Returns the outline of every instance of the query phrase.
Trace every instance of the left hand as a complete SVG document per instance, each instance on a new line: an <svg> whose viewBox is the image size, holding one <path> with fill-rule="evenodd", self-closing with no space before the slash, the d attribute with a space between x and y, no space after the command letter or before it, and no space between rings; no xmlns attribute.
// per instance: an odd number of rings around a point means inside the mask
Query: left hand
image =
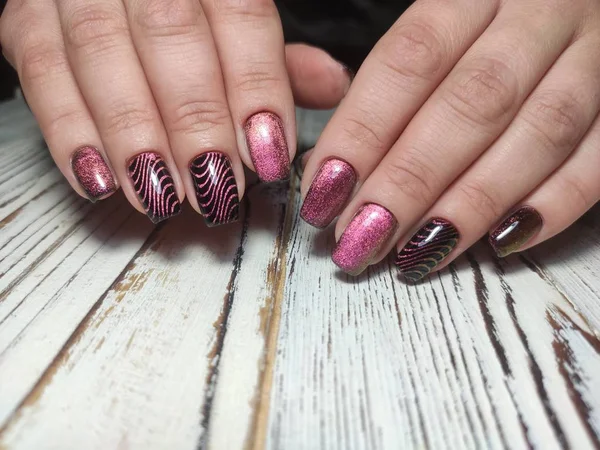
<svg viewBox="0 0 600 450"><path fill-rule="evenodd" d="M590 0L418 0L376 45L354 80L353 86L323 133L305 168L302 189L305 199L301 216L314 226L325 227L341 212L336 228L337 245L333 257L335 263L347 272L355 275L382 258L397 244L397 265L408 279L417 280L447 264L492 229L490 242L500 256L534 246L565 229L600 199L600 1Z"/></svg>

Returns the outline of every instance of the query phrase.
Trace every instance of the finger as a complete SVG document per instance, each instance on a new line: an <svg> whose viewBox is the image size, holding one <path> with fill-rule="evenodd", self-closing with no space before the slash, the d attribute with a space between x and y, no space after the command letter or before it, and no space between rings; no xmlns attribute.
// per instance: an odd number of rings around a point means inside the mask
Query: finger
<svg viewBox="0 0 600 450"><path fill-rule="evenodd" d="M70 69L62 40L58 14L52 1L43 1L24 3L18 9L15 2L9 4L4 14L11 15L13 25L8 29L3 28L3 48L7 49L18 72L24 94L43 134L52 156L58 167L76 191L93 202L111 196L117 189L117 184L111 169L107 163L98 132L86 105L80 93Z"/></svg>
<svg viewBox="0 0 600 450"><path fill-rule="evenodd" d="M241 158L247 166L254 170L262 181L269 182L288 179L290 170L290 161L296 150L296 132L294 103L286 68L283 35L277 10L272 0L202 0L202 4L207 14L221 63L229 105L237 135Z"/></svg>
<svg viewBox="0 0 600 450"><path fill-rule="evenodd" d="M187 196L194 208L202 214L210 227L237 221L239 214L239 197L243 195L245 183L242 163L239 157L234 128L230 114L218 56L208 24L200 3L196 0L126 0L125 4L135 45L167 132L172 152L185 185Z"/></svg>
<svg viewBox="0 0 600 450"><path fill-rule="evenodd" d="M340 234L361 204L376 203L386 208L402 222L395 237L407 234L449 185L477 159L508 126L529 94L571 41L576 29L575 18L552 11L537 15L535 26L531 25L531 12L525 7L527 2L516 2L507 7L456 66L415 117L402 136L370 176L348 208L340 218L336 231ZM394 242L388 242L377 255L381 259L391 248Z"/></svg>
<svg viewBox="0 0 600 450"><path fill-rule="evenodd" d="M183 198L184 192L170 149L165 129L131 39L124 7L120 0L92 0L84 2L77 0L57 0L68 57L76 79L97 126L111 163L123 189L132 204L145 213L155 223L180 213L179 198Z"/></svg>
<svg viewBox="0 0 600 450"><path fill-rule="evenodd" d="M406 277L415 281L426 275L437 267L443 267L480 239L503 215L541 183L564 162L586 133L600 110L600 96L589 94L598 90L600 83L600 69L590 55L597 51L600 45L599 38L578 40L562 55L527 100L507 130L444 194L424 217L425 224L421 230L409 240L399 242L398 266ZM435 231L434 223L440 225L440 217L445 219L444 229L460 233L460 241L444 242L444 234L430 240L427 230Z"/></svg>
<svg viewBox="0 0 600 450"><path fill-rule="evenodd" d="M518 208L490 232L490 243L500 257L504 257L514 252L523 251L549 239L567 228L600 200L600 177L597 172L600 165L600 115L592 128L578 148L564 164L532 193L520 203L527 206Z"/></svg>
<svg viewBox="0 0 600 450"><path fill-rule="evenodd" d="M349 90L352 76L348 68L332 58L329 54L318 48L302 44L288 44L286 48L286 62L295 104L300 107L312 109L328 109L336 107Z"/></svg>
<svg viewBox="0 0 600 450"><path fill-rule="evenodd" d="M347 168L346 173L354 172L353 182L359 184L365 180L385 155L415 114L464 53L491 22L497 11L493 1L475 2L468 0L449 2L437 0L423 0L414 4L381 40L373 50L359 71L349 92L322 134L315 148L315 153L307 165L302 185L302 191L305 199L301 214L302 218L312 225L321 228L326 226L340 213L354 191L354 186L349 186L350 178L346 177L331 179L333 191L345 193L328 199L327 193L316 189L309 189L309 185L314 182L315 187L328 177L328 171L319 169L328 160L334 159Z"/></svg>

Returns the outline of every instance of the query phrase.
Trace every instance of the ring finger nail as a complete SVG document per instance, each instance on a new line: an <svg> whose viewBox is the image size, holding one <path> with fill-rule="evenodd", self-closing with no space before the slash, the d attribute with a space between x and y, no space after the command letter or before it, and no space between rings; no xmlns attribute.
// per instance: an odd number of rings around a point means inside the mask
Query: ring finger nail
<svg viewBox="0 0 600 450"><path fill-rule="evenodd" d="M333 262L344 271L352 275L358 275L370 264L385 244L394 234L398 226L397 221L389 210L377 204L365 204L356 214L344 231L332 255Z"/></svg>
<svg viewBox="0 0 600 450"><path fill-rule="evenodd" d="M460 235L455 226L447 220L439 218L435 218L430 221L417 232L406 245L397 255L396 264L403 275L408 279L412 281L418 281L427 275L447 257L457 245Z"/></svg>
<svg viewBox="0 0 600 450"><path fill-rule="evenodd" d="M194 183L197 201L202 214L208 226L215 226L234 222L239 219L239 199L237 185L232 167L228 157L224 154L219 152L207 152L195 158L190 165L190 170Z"/></svg>
<svg viewBox="0 0 600 450"><path fill-rule="evenodd" d="M499 257L505 257L512 253L516 252L539 232L543 225L543 218L535 209L529 206L523 206L503 221L494 231L490 233L489 242Z"/></svg>
<svg viewBox="0 0 600 450"><path fill-rule="evenodd" d="M269 112L262 112L251 116L247 121L245 127L245 131L249 152L259 178L264 182L270 182L284 180L288 178L290 173L290 163L288 147L282 121L277 115Z"/></svg>
<svg viewBox="0 0 600 450"><path fill-rule="evenodd" d="M157 223L176 215L181 212L181 206L175 189L174 182L163 159L156 152L144 152L132 158L129 163L128 170L128 174L133 183L137 195L145 209L148 216L153 223Z"/></svg>
<svg viewBox="0 0 600 450"><path fill-rule="evenodd" d="M95 147L85 146L75 151L71 159L71 167L79 183L86 193L90 201L94 202L105 198L112 194L116 191L117 187L113 174L100 152Z"/></svg>
<svg viewBox="0 0 600 450"><path fill-rule="evenodd" d="M352 166L344 161L337 159L330 159L323 164L313 180L303 204L301 211L301 217L308 223L318 228L324 228L330 224L339 214L351 195L357 180L356 174Z"/></svg>

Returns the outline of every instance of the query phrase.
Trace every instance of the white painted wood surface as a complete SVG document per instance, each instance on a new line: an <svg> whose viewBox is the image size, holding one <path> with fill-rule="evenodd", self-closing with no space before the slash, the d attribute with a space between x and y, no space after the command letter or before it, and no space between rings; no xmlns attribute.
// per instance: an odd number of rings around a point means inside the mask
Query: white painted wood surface
<svg viewBox="0 0 600 450"><path fill-rule="evenodd" d="M354 279L338 274L328 259L333 243L332 231L318 232L298 220L298 187L251 185L241 224L208 230L188 206L186 214L155 228L119 195L93 206L72 193L47 154L32 117L20 100L0 105L0 419L0 449L359 449L600 448L600 209L596 207L568 232L526 254L498 261L481 242L448 269L417 286L402 284L389 261ZM305 145L314 140L320 117L302 112L298 117Z"/></svg>

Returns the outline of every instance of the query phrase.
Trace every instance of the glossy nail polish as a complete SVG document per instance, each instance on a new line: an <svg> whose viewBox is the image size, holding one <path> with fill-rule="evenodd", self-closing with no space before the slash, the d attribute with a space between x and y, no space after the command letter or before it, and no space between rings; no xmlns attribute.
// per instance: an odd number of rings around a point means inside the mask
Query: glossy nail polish
<svg viewBox="0 0 600 450"><path fill-rule="evenodd" d="M352 275L358 275L372 262L382 248L395 232L398 225L396 220L390 211L379 205L370 203L361 207L344 231L334 250L332 257L333 262L344 271Z"/></svg>
<svg viewBox="0 0 600 450"><path fill-rule="evenodd" d="M229 158L223 153L214 151L201 154L190 163L190 170L195 188L196 196L200 210L208 226L216 226L236 222L239 218L239 200L237 184Z"/></svg>
<svg viewBox="0 0 600 450"><path fill-rule="evenodd" d="M352 193L357 180L356 174L352 166L344 161L337 159L330 159L323 164L314 178L304 201L300 214L303 220L312 225L318 228L325 228L338 216L350 197Z"/></svg>
<svg viewBox="0 0 600 450"><path fill-rule="evenodd" d="M459 232L453 224L446 220L439 218L434 218L425 225L415 234L401 251L397 255L396 264L403 275L408 279L412 281L417 281L425 277L447 257L456 246L460 237Z"/></svg>
<svg viewBox="0 0 600 450"><path fill-rule="evenodd" d="M133 183L134 188L148 216L153 223L157 223L176 215L181 212L181 206L175 189L174 182L170 174L164 161L158 153L152 152L144 152L132 158L129 163L128 168L128 174Z"/></svg>
<svg viewBox="0 0 600 450"><path fill-rule="evenodd" d="M71 158L71 165L73 172L79 183L86 193L91 202L95 202L109 196L117 190L117 186L111 170L101 154L96 148L90 146L86 146L80 148L74 152Z"/></svg>
<svg viewBox="0 0 600 450"><path fill-rule="evenodd" d="M282 120L276 115L269 112L261 112L250 117L245 124L245 132L249 152L257 174L261 181L266 182L273 182L288 179L290 174L290 163L288 147Z"/></svg>
<svg viewBox="0 0 600 450"><path fill-rule="evenodd" d="M499 257L505 257L517 251L538 234L543 225L543 218L535 209L529 206L523 206L516 211L503 221L489 236L489 242Z"/></svg>

